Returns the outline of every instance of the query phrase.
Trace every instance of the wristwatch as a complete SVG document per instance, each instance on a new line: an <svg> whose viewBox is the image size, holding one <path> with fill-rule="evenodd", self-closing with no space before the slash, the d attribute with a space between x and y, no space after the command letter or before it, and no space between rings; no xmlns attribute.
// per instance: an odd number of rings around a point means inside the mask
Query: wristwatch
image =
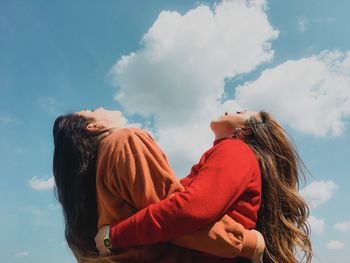
<svg viewBox="0 0 350 263"><path fill-rule="evenodd" d="M112 247L112 245L110 239L110 225L106 225L105 230L103 241L105 246L107 249L111 249Z"/></svg>

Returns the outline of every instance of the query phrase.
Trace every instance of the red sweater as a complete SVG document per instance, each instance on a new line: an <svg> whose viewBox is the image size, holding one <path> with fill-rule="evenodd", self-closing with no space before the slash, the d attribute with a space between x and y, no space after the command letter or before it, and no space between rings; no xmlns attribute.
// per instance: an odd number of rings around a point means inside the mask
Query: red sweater
<svg viewBox="0 0 350 263"><path fill-rule="evenodd" d="M169 241L181 236L193 233L208 226L219 219L226 213L249 230L254 228L257 220L257 213L260 206L261 196L261 180L258 162L251 148L241 140L228 137L214 141L214 146L203 154L198 164L193 166L190 174L180 182L186 187L185 192L177 192L167 198L145 208L125 220L112 224L110 234L113 248L121 248L130 246L151 244L164 241Z"/></svg>

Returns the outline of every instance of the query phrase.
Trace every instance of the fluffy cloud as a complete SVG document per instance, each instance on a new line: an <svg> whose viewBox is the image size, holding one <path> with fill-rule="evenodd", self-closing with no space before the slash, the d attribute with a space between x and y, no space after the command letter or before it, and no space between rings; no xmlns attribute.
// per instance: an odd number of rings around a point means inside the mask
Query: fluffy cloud
<svg viewBox="0 0 350 263"><path fill-rule="evenodd" d="M325 223L323 219L320 219L314 216L309 216L308 221L308 222L310 225L311 229L311 233L320 234L324 233Z"/></svg>
<svg viewBox="0 0 350 263"><path fill-rule="evenodd" d="M143 37L143 48L127 56L123 56L112 69L111 74L119 90L116 98L128 113L137 113L145 116L155 114L159 116L158 122L163 125L167 124L172 126L174 121L181 122L195 118L198 112L205 109L206 104L214 102L223 95L224 79L242 73L249 72L262 63L271 60L274 52L270 49L270 41L277 37L277 31L273 30L267 19L264 1L249 1L237 0L235 1L225 1L215 7L213 11L207 6L200 6L188 12L183 16L177 12L163 11L150 29Z"/></svg>
<svg viewBox="0 0 350 263"><path fill-rule="evenodd" d="M41 179L35 176L31 178L29 182L30 186L35 190L39 190L37 191L51 189L54 187L54 180L53 176L50 177L46 179Z"/></svg>
<svg viewBox="0 0 350 263"><path fill-rule="evenodd" d="M311 183L301 190L300 192L304 197L307 201L311 203L312 207L316 207L328 201L335 193L335 192L338 188L338 186L332 181L326 181L322 180L320 181L315 181Z"/></svg>
<svg viewBox="0 0 350 263"><path fill-rule="evenodd" d="M344 130L344 123L346 119L350 117L350 51L346 52L334 51L324 51L318 55L293 61L287 61L271 69L264 70L258 79L252 82L244 84L236 88L236 93L235 102L241 105L241 107L255 109L263 109L272 113L285 124L293 128L302 132L318 136L333 135L340 135Z"/></svg>
<svg viewBox="0 0 350 263"><path fill-rule="evenodd" d="M350 221L346 221L344 222L340 222L335 224L334 227L336 229L342 232L346 232L350 230Z"/></svg>
<svg viewBox="0 0 350 263"><path fill-rule="evenodd" d="M328 242L326 246L328 249L335 250L340 250L344 248L345 246L346 245L342 242L337 240L332 240Z"/></svg>
<svg viewBox="0 0 350 263"><path fill-rule="evenodd" d="M166 150L172 160L178 160L182 167L186 166L183 171L188 170L190 163L198 159L200 153L210 145L212 139L208 124L212 118L222 114L224 107L220 101L224 93L225 78L229 78L252 71L259 65L272 59L274 52L271 48L271 41L278 36L278 31L274 30L269 22L265 11L266 5L265 1L259 0L233 0L220 3L211 8L204 5L199 6L182 15L178 12L162 11L154 23L142 39L142 48L128 55L122 57L112 68L110 74L114 83L119 88L115 98L123 107L128 114L138 114L145 117L154 117L160 143Z"/></svg>

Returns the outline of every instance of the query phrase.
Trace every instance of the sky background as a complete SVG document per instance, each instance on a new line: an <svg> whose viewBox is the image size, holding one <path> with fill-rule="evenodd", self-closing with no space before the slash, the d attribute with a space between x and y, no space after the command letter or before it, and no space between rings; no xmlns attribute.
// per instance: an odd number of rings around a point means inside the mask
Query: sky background
<svg viewBox="0 0 350 263"><path fill-rule="evenodd" d="M310 172L306 184L301 185L301 192L310 204L311 212L312 241L315 254L314 262L350 263L350 214L349 209L350 191L350 126L350 32L349 1L304 0L204 1L111 1L40 1L0 0L0 165L1 169L0 192L0 223L2 230L0 237L2 262L45 262L58 263L75 261L64 240L62 213L53 193L52 162L53 149L52 128L55 119L59 114L102 106L123 111L126 125L146 128L152 133L168 156L179 178L186 176L205 150L211 146L213 138L209 128L209 121L227 111L241 109L266 110L275 115L295 141L299 151Z"/></svg>

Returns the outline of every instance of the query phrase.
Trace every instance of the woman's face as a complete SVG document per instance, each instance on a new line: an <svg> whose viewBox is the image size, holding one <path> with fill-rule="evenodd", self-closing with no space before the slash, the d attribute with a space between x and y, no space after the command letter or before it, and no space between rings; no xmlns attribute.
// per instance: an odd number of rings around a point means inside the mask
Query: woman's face
<svg viewBox="0 0 350 263"><path fill-rule="evenodd" d="M242 128L246 127L247 122L251 116L258 116L259 113L254 111L249 111L245 110L243 111L239 111L235 113L227 113L227 112L223 115L213 120L210 124L210 126L213 131L216 135L227 134L233 134L236 128Z"/></svg>
<svg viewBox="0 0 350 263"><path fill-rule="evenodd" d="M122 125L122 114L120 111L108 110L107 110L102 107L101 107L94 110L83 110L75 113L87 118L92 118L95 120L87 126L88 131L89 130L94 131L101 129L105 129L120 128Z"/></svg>

